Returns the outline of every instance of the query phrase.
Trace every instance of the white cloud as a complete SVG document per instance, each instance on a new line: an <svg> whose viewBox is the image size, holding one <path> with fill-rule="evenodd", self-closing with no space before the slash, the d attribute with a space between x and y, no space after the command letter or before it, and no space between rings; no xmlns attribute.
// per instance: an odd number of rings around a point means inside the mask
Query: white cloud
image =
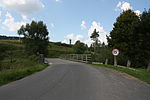
<svg viewBox="0 0 150 100"><path fill-rule="evenodd" d="M61 43L65 43L68 44L68 41L66 39L61 42Z"/></svg>
<svg viewBox="0 0 150 100"><path fill-rule="evenodd" d="M13 32L17 32L17 31L21 26L26 24L26 22L24 21L15 21L14 17L9 13L7 12L6 16L5 14L6 18L2 23L6 29L7 28L9 31Z"/></svg>
<svg viewBox="0 0 150 100"><path fill-rule="evenodd" d="M100 35L99 40L100 40L102 44L103 41L106 45L107 44L107 40L106 37L107 33L105 32L103 28L100 24L100 23L95 22L97 21L93 21L91 26L88 30L88 38L83 36L83 35L80 34L76 35L75 35L72 33L65 36L65 40L62 41L62 43L68 43L69 39L71 39L73 44L78 40L79 40L84 43L88 45L89 46L94 42L93 39L92 41L90 37L94 30L95 28L98 32L99 30L99 37Z"/></svg>
<svg viewBox="0 0 150 100"><path fill-rule="evenodd" d="M73 40L74 38L74 34L69 34L64 38L71 39Z"/></svg>
<svg viewBox="0 0 150 100"><path fill-rule="evenodd" d="M0 23L2 21L1 17L2 15L2 11L0 11Z"/></svg>
<svg viewBox="0 0 150 100"><path fill-rule="evenodd" d="M54 27L56 26L52 23L50 24L53 29Z"/></svg>
<svg viewBox="0 0 150 100"><path fill-rule="evenodd" d="M95 28L97 32L98 30L99 33L103 33L104 31L103 27L99 24L101 23L97 23L96 21L93 21L91 26L88 31L88 36L90 37L94 30Z"/></svg>
<svg viewBox="0 0 150 100"><path fill-rule="evenodd" d="M90 37L94 30L95 28L97 32L98 30L99 34L99 40L102 42L100 43L105 42L103 43L107 44L107 39L106 38L107 32L105 32L103 28L100 24L101 23L97 23L96 21L93 21L91 26L88 31L88 36ZM92 42L91 40L90 42ZM89 40L88 39L88 41L89 41Z"/></svg>
<svg viewBox="0 0 150 100"><path fill-rule="evenodd" d="M93 43L93 39L92 41L89 37L89 39L82 41L89 46Z"/></svg>
<svg viewBox="0 0 150 100"><path fill-rule="evenodd" d="M133 9L130 3L123 1L121 3L120 1L117 5L117 6L115 10L117 11L117 10L121 11L125 11L131 9L132 10ZM137 16L138 16L142 13L138 10L133 11L135 12Z"/></svg>
<svg viewBox="0 0 150 100"><path fill-rule="evenodd" d="M76 35L75 37L75 41L79 41L77 40L83 41L83 35Z"/></svg>
<svg viewBox="0 0 150 100"><path fill-rule="evenodd" d="M132 11L132 5L131 7L130 3L123 1L122 2L120 1L117 5L116 10L126 11L127 10L131 9Z"/></svg>
<svg viewBox="0 0 150 100"><path fill-rule="evenodd" d="M28 15L40 10L40 9L44 8L44 4L38 0L1 0L0 3L0 7L10 10L12 10L24 15Z"/></svg>
<svg viewBox="0 0 150 100"><path fill-rule="evenodd" d="M83 37L84 39L83 35L80 34L76 35L75 35L71 33L72 34L69 34L65 36L65 40L62 41L62 43L68 43L67 40L69 41L69 39L71 39L73 44L77 41L80 40L82 43L83 41Z"/></svg>
<svg viewBox="0 0 150 100"><path fill-rule="evenodd" d="M26 21L28 21L28 19L26 15L21 15L22 19Z"/></svg>
<svg viewBox="0 0 150 100"><path fill-rule="evenodd" d="M56 2L60 2L60 0L55 0Z"/></svg>
<svg viewBox="0 0 150 100"><path fill-rule="evenodd" d="M0 18L2 14L2 11L0 11Z"/></svg>
<svg viewBox="0 0 150 100"><path fill-rule="evenodd" d="M80 26L82 30L85 29L86 29L86 22L84 21L83 20Z"/></svg>
<svg viewBox="0 0 150 100"><path fill-rule="evenodd" d="M133 11L135 12L138 17L141 13L139 10L135 10L137 11Z"/></svg>

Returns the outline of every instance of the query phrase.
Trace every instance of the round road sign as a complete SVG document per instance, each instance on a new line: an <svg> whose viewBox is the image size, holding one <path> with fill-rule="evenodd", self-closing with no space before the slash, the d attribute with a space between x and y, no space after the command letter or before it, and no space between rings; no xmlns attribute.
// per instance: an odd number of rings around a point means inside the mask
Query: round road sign
<svg viewBox="0 0 150 100"><path fill-rule="evenodd" d="M112 53L114 56L118 56L119 54L119 50L118 49L114 49L113 48Z"/></svg>

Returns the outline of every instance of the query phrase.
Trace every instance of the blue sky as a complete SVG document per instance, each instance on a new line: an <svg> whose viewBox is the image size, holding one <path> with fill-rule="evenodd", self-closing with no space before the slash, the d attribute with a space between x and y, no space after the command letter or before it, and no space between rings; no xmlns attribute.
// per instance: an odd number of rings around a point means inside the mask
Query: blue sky
<svg viewBox="0 0 150 100"><path fill-rule="evenodd" d="M100 38L99 38L101 42L107 42L106 37L112 29L113 28L113 24L117 18L123 10L131 9L133 10L138 14L144 11L144 8L149 9L150 7L150 0L128 0L124 1L120 0L0 0L0 35L14 36L18 36L16 32L17 30L22 24L29 23L33 20L39 21L42 20L47 26L50 34L49 35L51 41L58 41L68 43L69 38L73 40L73 44L76 40L80 40L85 43L89 44L92 42L89 37L92 32L95 28L100 32Z"/></svg>

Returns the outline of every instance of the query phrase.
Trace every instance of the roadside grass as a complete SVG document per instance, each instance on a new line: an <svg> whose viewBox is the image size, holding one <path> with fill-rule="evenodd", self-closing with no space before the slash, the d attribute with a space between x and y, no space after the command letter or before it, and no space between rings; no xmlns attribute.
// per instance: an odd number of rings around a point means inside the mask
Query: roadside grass
<svg viewBox="0 0 150 100"><path fill-rule="evenodd" d="M104 67L109 68L122 72L126 73L139 79L149 84L150 84L150 71L148 71L145 69L135 69L135 70L127 68L119 67L111 65L99 64L91 64L94 65Z"/></svg>
<svg viewBox="0 0 150 100"><path fill-rule="evenodd" d="M22 42L18 40L0 40L0 86L8 83L22 78L29 75L42 70L48 66L49 65L43 64L39 64L37 63L39 58L38 56L34 55L27 55L24 49L24 44L20 43Z"/></svg>
<svg viewBox="0 0 150 100"><path fill-rule="evenodd" d="M18 80L25 77L26 76L30 75L36 72L40 71L44 69L49 65L46 64L37 64L37 65L30 67L18 68L16 69L4 70L0 72L0 86L8 83L13 81Z"/></svg>

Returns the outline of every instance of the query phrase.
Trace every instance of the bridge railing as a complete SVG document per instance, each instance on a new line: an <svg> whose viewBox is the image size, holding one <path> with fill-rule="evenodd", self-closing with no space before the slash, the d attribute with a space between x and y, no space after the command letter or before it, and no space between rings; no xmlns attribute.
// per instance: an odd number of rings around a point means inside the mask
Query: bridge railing
<svg viewBox="0 0 150 100"><path fill-rule="evenodd" d="M86 63L91 62L91 54L64 54L63 56L62 54L60 58L73 61L82 62Z"/></svg>

